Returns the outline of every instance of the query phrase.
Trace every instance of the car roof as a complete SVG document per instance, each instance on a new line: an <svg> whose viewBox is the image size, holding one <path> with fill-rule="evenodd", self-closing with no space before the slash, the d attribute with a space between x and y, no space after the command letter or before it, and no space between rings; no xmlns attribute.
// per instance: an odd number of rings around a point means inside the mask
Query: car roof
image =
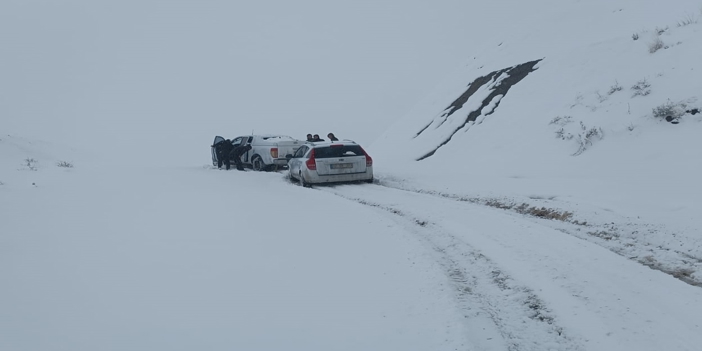
<svg viewBox="0 0 702 351"><path fill-rule="evenodd" d="M333 141L335 142L329 141L321 141L315 142L309 141L306 143L316 147L319 146L341 145L358 145L357 143L351 140L341 140L337 141Z"/></svg>
<svg viewBox="0 0 702 351"><path fill-rule="evenodd" d="M238 138L255 138L265 140L275 140L277 139L283 141L303 141L286 135L276 134L255 134L251 135L246 135L235 137Z"/></svg>
<svg viewBox="0 0 702 351"><path fill-rule="evenodd" d="M282 138L295 139L292 137L287 135L277 134L255 134L251 135L246 135L241 137L249 137L268 138Z"/></svg>

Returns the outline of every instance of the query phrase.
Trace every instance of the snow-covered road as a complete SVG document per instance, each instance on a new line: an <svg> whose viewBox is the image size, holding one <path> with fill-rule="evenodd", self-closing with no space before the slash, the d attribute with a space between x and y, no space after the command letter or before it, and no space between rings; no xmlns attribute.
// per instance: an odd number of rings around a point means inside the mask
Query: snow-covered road
<svg viewBox="0 0 702 351"><path fill-rule="evenodd" d="M391 214L401 221L431 250L451 281L456 300L469 319L472 314L488 313L510 350L542 350L551 348L561 350L658 350L663 349L694 350L702 339L702 290L684 283L670 276L631 261L602 247L551 228L521 215L466 202L379 186L348 186L321 188L321 189Z"/></svg>
<svg viewBox="0 0 702 351"><path fill-rule="evenodd" d="M3 175L0 232L0 280L0 350L228 350L232 349L379 350L696 350L702 342L702 290L526 216L463 201L371 184L338 185L306 189L288 181L282 173L226 172L203 167L159 167L141 168L90 166L62 169L39 163L36 171L8 168Z"/></svg>

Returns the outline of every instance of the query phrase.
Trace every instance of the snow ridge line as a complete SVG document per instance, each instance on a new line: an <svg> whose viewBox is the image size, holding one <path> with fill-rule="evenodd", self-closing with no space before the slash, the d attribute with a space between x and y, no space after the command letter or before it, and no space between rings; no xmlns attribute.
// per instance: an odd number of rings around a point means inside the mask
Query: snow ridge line
<svg viewBox="0 0 702 351"><path fill-rule="evenodd" d="M544 302L533 290L520 284L500 269L497 264L470 245L445 230L439 225L392 207L373 202L360 198L347 196L338 192L332 187L328 191L342 198L391 213L406 224L408 229L433 252L437 262L444 272L451 285L457 305L469 324L469 319L487 317L493 322L504 341L509 351L542 351L546 346L543 340L548 340L549 348L555 344L559 350L584 350L583 343L565 332Z"/></svg>
<svg viewBox="0 0 702 351"><path fill-rule="evenodd" d="M660 225L633 223L625 218L628 222L616 223L603 223L597 224L583 220L572 219L578 214L551 208L538 208L538 204L528 208L536 211L523 210L527 204L524 199L520 205L516 205L519 201L508 199L485 198L477 196L464 196L417 188L409 188L398 182L377 181L377 185L398 190L433 196L460 202L469 202L473 204L505 210L514 214L530 218L542 225L555 229L561 232L598 245L626 258L655 270L665 273L690 285L702 288L702 253L697 253L701 248L695 248L689 249L692 253L675 248L677 241L668 244L651 242L646 238L658 232L667 232L667 237L674 238L679 234L669 230Z"/></svg>

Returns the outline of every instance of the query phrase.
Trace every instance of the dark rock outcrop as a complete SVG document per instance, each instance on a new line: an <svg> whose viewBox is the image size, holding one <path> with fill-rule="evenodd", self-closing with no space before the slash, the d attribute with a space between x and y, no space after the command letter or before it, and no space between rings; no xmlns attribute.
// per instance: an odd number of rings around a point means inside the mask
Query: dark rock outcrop
<svg viewBox="0 0 702 351"><path fill-rule="evenodd" d="M496 81L502 75L506 73L507 77L498 82L491 90L490 94L484 99L479 107L467 114L464 121L440 144L433 150L418 158L417 161L425 159L431 156L440 148L448 143L456 132L464 128L470 122L474 122L479 116L483 115L484 109L492 102L494 98L500 95L504 98L511 87L518 83L530 73L536 70L535 66L543 59L539 59L508 68L492 72L487 75L478 78L468 85L468 89L445 109L441 116L442 120L438 123L441 125L452 115L463 108L463 107L469 100L482 86ZM499 105L498 101L490 111L485 111L484 116L492 114ZM415 138L421 135L434 121L425 127L416 134Z"/></svg>

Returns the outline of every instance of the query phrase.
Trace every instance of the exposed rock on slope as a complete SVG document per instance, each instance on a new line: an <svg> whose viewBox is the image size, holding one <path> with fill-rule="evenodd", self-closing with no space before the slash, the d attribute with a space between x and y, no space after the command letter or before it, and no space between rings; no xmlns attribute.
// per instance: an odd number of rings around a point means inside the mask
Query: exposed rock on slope
<svg viewBox="0 0 702 351"><path fill-rule="evenodd" d="M473 100L478 100L482 98L480 105L472 109L466 114L459 114L466 117L455 116L450 124L454 129L449 133L448 137L432 150L417 159L419 161L427 158L431 156L441 147L449 142L455 133L464 128L471 122L475 122L481 116L487 116L493 113L512 86L518 83L530 73L536 70L536 65L542 60L540 59L508 68L492 72L487 75L478 78L468 85L468 89L445 109L441 115L417 133L415 137L418 137L430 127L439 128L446 122L450 120L452 115L463 109L466 104L470 101L471 97L479 96ZM477 94L482 88L487 94Z"/></svg>

